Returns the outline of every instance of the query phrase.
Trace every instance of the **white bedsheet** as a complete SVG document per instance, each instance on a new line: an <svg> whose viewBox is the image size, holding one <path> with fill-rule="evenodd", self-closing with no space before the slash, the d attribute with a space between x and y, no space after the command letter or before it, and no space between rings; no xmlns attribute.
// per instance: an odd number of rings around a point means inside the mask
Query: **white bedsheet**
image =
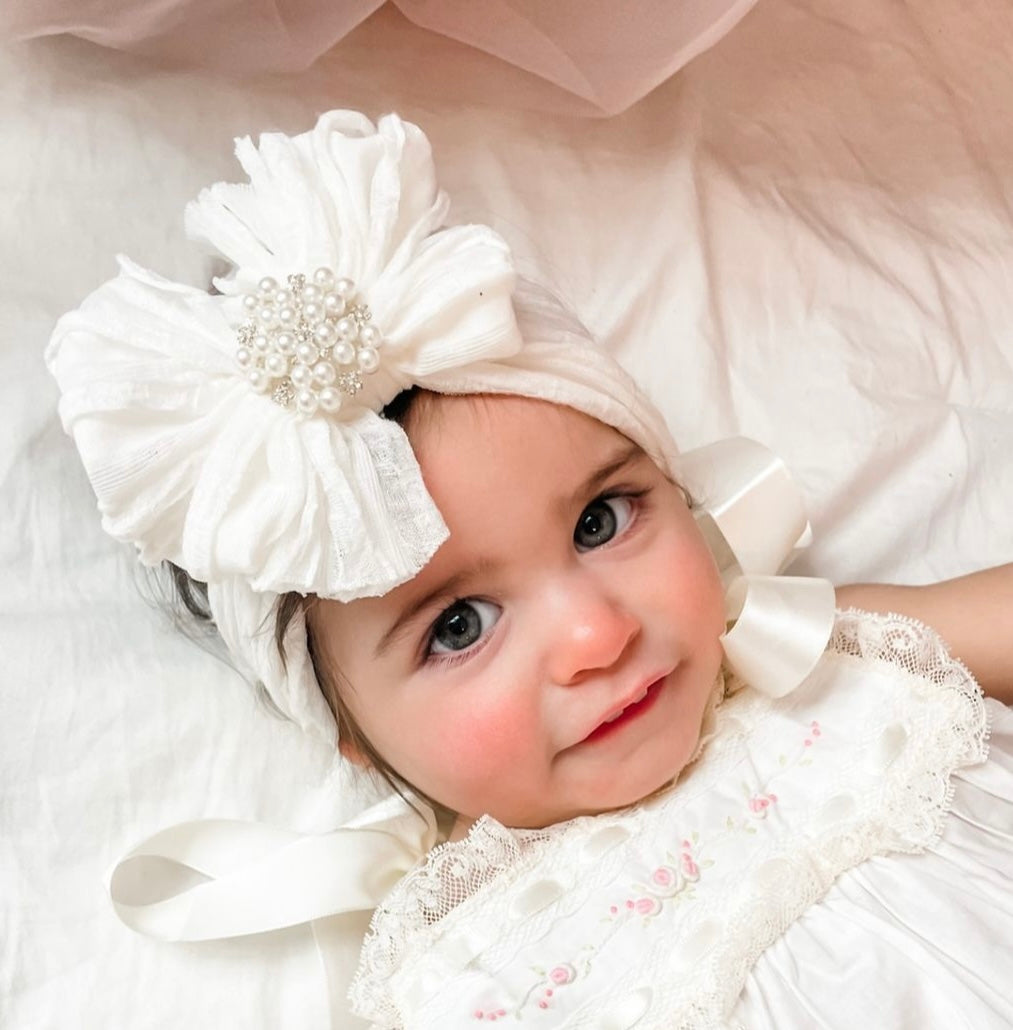
<svg viewBox="0 0 1013 1030"><path fill-rule="evenodd" d="M115 920L104 892L103 873L132 843L170 822L208 816L256 818L307 829L340 817L343 800L326 781L330 758L258 707L249 690L225 665L183 638L144 593L131 554L103 537L83 472L55 414L56 390L43 368L42 351L55 318L113 272L117 250L168 276L206 282L211 266L181 236L181 208L205 183L235 176L230 137L273 127L300 132L325 108L397 109L429 133L457 220L489 220L512 241L524 270L545 275L646 383L684 447L743 432L781 451L808 492L816 542L798 566L840 580L881 577L917 583L1013 558L1013 11L1004 0L883 5L875 0L763 0L731 35L625 114L611 120L579 120L511 107L468 106L466 77L455 97L428 88L418 64L351 38L304 75L243 80L153 68L138 59L59 39L8 47L0 55L0 393L3 532L0 536L0 1026L12 1028L325 1028L325 988L309 934L299 929L262 939L180 948L137 938Z"/></svg>

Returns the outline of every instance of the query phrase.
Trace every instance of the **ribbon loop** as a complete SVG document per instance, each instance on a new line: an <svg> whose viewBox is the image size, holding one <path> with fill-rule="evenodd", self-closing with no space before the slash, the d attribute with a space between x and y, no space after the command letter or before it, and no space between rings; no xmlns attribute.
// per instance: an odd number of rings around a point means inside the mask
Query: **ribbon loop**
<svg viewBox="0 0 1013 1030"><path fill-rule="evenodd" d="M794 549L807 543L810 535L802 496L783 461L761 443L742 437L733 437L716 442L683 455L678 461L678 471L683 483L716 524L735 558L741 574L777 574L790 558Z"/></svg>
<svg viewBox="0 0 1013 1030"><path fill-rule="evenodd" d="M683 483L698 502L697 524L708 542L725 584L728 631L721 637L727 665L747 683L771 697L781 697L791 692L808 676L822 655L833 628L836 594L826 579L777 575L798 549L809 545L812 536L801 494L782 460L760 443L744 438L728 438L681 456L678 468Z"/></svg>
<svg viewBox="0 0 1013 1030"><path fill-rule="evenodd" d="M436 842L436 825L432 812L420 803L416 811L399 797L390 797L346 825L326 834L304 835L261 824L227 820L205 820L180 824L158 833L128 853L111 872L109 890L115 910L124 923L142 934L166 941L200 941L240 936L293 926L340 913L371 911L393 886Z"/></svg>

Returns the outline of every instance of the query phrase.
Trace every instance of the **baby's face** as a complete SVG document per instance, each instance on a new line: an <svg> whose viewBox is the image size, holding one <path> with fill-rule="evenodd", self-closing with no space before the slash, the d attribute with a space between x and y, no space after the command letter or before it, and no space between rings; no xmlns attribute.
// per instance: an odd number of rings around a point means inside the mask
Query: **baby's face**
<svg viewBox="0 0 1013 1030"><path fill-rule="evenodd" d="M539 826L636 802L677 775L694 752L705 707L720 665L724 610L719 576L680 491L624 436L585 415L545 402L512 397L482 399L441 397L411 436L427 487L450 529L449 539L417 577L381 598L320 605L315 629L346 684L343 699L374 746L410 784L468 819L487 813L508 826Z"/></svg>

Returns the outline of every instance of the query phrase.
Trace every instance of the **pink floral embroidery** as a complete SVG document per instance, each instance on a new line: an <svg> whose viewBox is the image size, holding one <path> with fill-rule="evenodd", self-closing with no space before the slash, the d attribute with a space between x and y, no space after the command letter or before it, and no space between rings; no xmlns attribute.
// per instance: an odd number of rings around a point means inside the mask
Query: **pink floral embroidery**
<svg viewBox="0 0 1013 1030"><path fill-rule="evenodd" d="M574 983L578 976L578 970L574 964L564 962L556 965L548 970L536 968L532 970L538 978L527 991L521 1000L509 1012L517 1018L521 1018L521 1012L531 1003L541 1010L546 1010L552 1007L552 999L554 995L554 989ZM495 1021L508 1015L508 1010L501 1008L483 1010L479 1009L473 1012L473 1018L477 1020Z"/></svg>
<svg viewBox="0 0 1013 1030"><path fill-rule="evenodd" d="M778 771L767 778L766 782L757 787L742 784L746 795L746 803L751 815L757 818L764 818L772 805L779 801L776 794L767 790L773 781L794 767L811 765L813 760L810 753L822 734L822 728L818 720L812 720L801 742L801 746L792 758L783 753L778 756ZM755 833L755 829L742 826L747 833ZM730 816L728 825L730 830L734 822Z"/></svg>
<svg viewBox="0 0 1013 1030"><path fill-rule="evenodd" d="M682 873L686 880L690 882L694 882L698 880L700 875L700 869L689 850L682 852L681 859Z"/></svg>
<svg viewBox="0 0 1013 1030"><path fill-rule="evenodd" d="M508 1009L492 1008L472 1010L473 1019L490 1023L509 1016L522 1020L526 1009L532 1017L555 1007L554 992L565 988L588 975L595 956L606 939L638 917L645 929L670 905L677 905L694 898L693 884L701 877L701 871L714 864L712 859L699 859L696 854L698 835L694 832L690 838L683 839L676 853L668 852L663 862L654 867L643 883L632 883L635 893L611 903L603 920L603 940L587 942L571 956L572 962L561 962L548 967L531 967L535 978L521 998L511 1002ZM537 1018L536 1025L543 1025Z"/></svg>
<svg viewBox="0 0 1013 1030"><path fill-rule="evenodd" d="M683 840L680 853L676 856L670 853L666 856L669 861L656 867L647 878L646 883L636 883L632 885L643 892L639 897L626 898L621 905L614 903L609 906L610 920L622 919L635 914L643 917L644 925L662 912L666 903L676 903L681 895L699 878L701 869L692 853L693 846L689 840Z"/></svg>
<svg viewBox="0 0 1013 1030"><path fill-rule="evenodd" d="M810 724L808 733L803 742L803 746L807 749L813 747L815 740L821 736L821 728L818 720L813 720Z"/></svg>
<svg viewBox="0 0 1013 1030"><path fill-rule="evenodd" d="M662 865L655 869L651 875L645 889L656 897L665 898L673 897L684 887L683 875L675 868L669 865Z"/></svg>
<svg viewBox="0 0 1013 1030"><path fill-rule="evenodd" d="M659 914L662 908L662 903L658 898L654 897L645 896L636 900L635 904L635 908L638 913L646 917L650 917Z"/></svg>
<svg viewBox="0 0 1013 1030"><path fill-rule="evenodd" d="M776 804L777 800L777 796L771 792L764 794L756 794L749 798L748 802L748 806L751 813L758 818L765 818L771 805Z"/></svg>

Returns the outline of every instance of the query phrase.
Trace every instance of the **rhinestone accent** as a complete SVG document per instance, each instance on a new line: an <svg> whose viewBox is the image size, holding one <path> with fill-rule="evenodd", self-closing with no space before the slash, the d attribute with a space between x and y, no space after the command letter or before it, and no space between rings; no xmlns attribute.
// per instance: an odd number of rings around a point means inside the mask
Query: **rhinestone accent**
<svg viewBox="0 0 1013 1030"><path fill-rule="evenodd" d="M359 372L343 372L338 375L335 384L339 390L348 395L353 396L361 390L363 383L361 376Z"/></svg>
<svg viewBox="0 0 1013 1030"><path fill-rule="evenodd" d="M236 332L236 362L253 388L270 396L272 401L306 418L315 413L332 414L340 409L344 397L353 397L363 388L363 376L373 374L380 365L378 352L384 340L372 320L372 314L351 280L337 277L330 268L320 268L310 276L300 272L288 275L284 287L268 276L260 281L257 292L245 296L242 303L249 316Z"/></svg>

